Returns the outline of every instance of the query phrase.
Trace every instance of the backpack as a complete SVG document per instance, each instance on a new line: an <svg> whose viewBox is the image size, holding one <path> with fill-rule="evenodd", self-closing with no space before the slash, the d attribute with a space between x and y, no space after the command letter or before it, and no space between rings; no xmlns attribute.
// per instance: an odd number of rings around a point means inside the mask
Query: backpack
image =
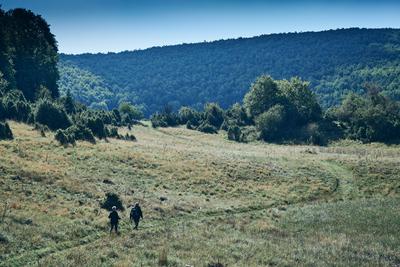
<svg viewBox="0 0 400 267"><path fill-rule="evenodd" d="M133 218L137 217L138 213L137 209L134 207L133 207L130 212L130 218Z"/></svg>

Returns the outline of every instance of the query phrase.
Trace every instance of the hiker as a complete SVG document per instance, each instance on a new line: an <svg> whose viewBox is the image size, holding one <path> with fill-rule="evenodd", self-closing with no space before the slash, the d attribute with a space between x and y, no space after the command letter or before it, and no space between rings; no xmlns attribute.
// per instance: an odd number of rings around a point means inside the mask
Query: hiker
<svg viewBox="0 0 400 267"><path fill-rule="evenodd" d="M118 234L118 223L121 218L119 217L116 206L113 206L111 211L108 217L110 220L111 225L110 232L111 235L112 231L114 227L116 233Z"/></svg>
<svg viewBox="0 0 400 267"><path fill-rule="evenodd" d="M131 209L130 216L130 220L134 222L135 224L135 225L134 229L138 229L140 219L143 219L143 217L141 209L139 205L139 203L135 203L134 207Z"/></svg>

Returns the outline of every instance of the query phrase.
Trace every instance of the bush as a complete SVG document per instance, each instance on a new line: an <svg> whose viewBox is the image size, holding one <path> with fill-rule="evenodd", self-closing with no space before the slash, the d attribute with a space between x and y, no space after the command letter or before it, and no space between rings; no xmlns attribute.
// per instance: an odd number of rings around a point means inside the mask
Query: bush
<svg viewBox="0 0 400 267"><path fill-rule="evenodd" d="M256 118L256 126L260 133L260 138L266 141L271 141L279 139L281 136L282 128L284 121L285 117L285 113L283 105L276 105L271 107L268 111L263 113Z"/></svg>
<svg viewBox="0 0 400 267"><path fill-rule="evenodd" d="M90 129L95 136L101 139L104 138L108 137L107 136L104 124L102 120L98 117L97 116L93 118L88 118L86 122L86 126Z"/></svg>
<svg viewBox="0 0 400 267"><path fill-rule="evenodd" d="M293 125L297 125L301 126L311 122L319 121L322 116L322 110L318 102L315 94L311 91L309 87L310 83L302 80L300 78L294 77L289 80L285 80L277 81L280 92L285 98L285 105L290 115L288 119Z"/></svg>
<svg viewBox="0 0 400 267"><path fill-rule="evenodd" d="M133 120L139 120L143 118L144 117L143 112L141 107L135 106L127 102L122 102L119 106L119 108L118 109L121 117L124 118L123 121L130 122Z"/></svg>
<svg viewBox="0 0 400 267"><path fill-rule="evenodd" d="M71 126L71 122L68 116L63 108L46 99L43 99L38 102L35 115L35 122L48 126L52 130L65 129Z"/></svg>
<svg viewBox="0 0 400 267"><path fill-rule="evenodd" d="M119 137L118 128L116 127L109 127L107 128L106 129L106 133L107 137L113 138L117 138Z"/></svg>
<svg viewBox="0 0 400 267"><path fill-rule="evenodd" d="M13 139L13 135L11 130L7 122L0 122L0 140L11 140Z"/></svg>
<svg viewBox="0 0 400 267"><path fill-rule="evenodd" d="M227 120L228 119L225 119L220 128L221 130L228 131L229 128L232 122Z"/></svg>
<svg viewBox="0 0 400 267"><path fill-rule="evenodd" d="M61 98L61 101L63 105L65 110L68 114L72 114L76 112L75 102L73 98L69 89L68 88L66 95L66 96Z"/></svg>
<svg viewBox="0 0 400 267"><path fill-rule="evenodd" d="M168 127L168 124L165 118L162 114L158 113L152 115L150 119L153 128L164 127Z"/></svg>
<svg viewBox="0 0 400 267"><path fill-rule="evenodd" d="M24 122L29 122L29 118L31 117L32 112L30 104L27 102L19 101L15 103L16 107L17 113L14 117L17 121Z"/></svg>
<svg viewBox="0 0 400 267"><path fill-rule="evenodd" d="M69 144L75 145L75 140L74 136L67 132L67 131L60 129L58 129L55 135L55 138L61 145L66 146Z"/></svg>
<svg viewBox="0 0 400 267"><path fill-rule="evenodd" d="M206 122L203 122L197 129L197 130L205 133L214 134L218 133L218 132L217 128L211 125Z"/></svg>
<svg viewBox="0 0 400 267"><path fill-rule="evenodd" d="M76 140L87 141L95 145L96 141L93 134L91 130L85 126L81 124L76 124L78 125L74 125L65 130L66 134L67 135L74 136L72 137Z"/></svg>
<svg viewBox="0 0 400 267"><path fill-rule="evenodd" d="M250 118L247 115L245 108L238 103L236 103L230 107L225 113L225 117L229 119L228 120L233 122L237 125L240 126L249 125L251 122ZM227 129L228 128L224 129L227 130ZM226 118L225 121L227 120ZM222 125L221 128L222 130Z"/></svg>
<svg viewBox="0 0 400 267"><path fill-rule="evenodd" d="M4 119L12 119L17 121L26 122L27 122L32 113L31 107L21 92L17 90L13 90L4 95L2 102L3 102L2 106L0 109L3 109L3 116L0 115Z"/></svg>
<svg viewBox="0 0 400 267"><path fill-rule="evenodd" d="M115 138L122 140L131 141L137 141L136 137L132 134L127 133L124 135L120 135L118 134L119 135Z"/></svg>
<svg viewBox="0 0 400 267"><path fill-rule="evenodd" d="M324 135L320 129L319 125L316 123L309 123L309 124L305 126L303 131L305 134L305 138L308 144L317 145L321 146L326 144L326 141Z"/></svg>
<svg viewBox="0 0 400 267"><path fill-rule="evenodd" d="M124 140L131 141L136 141L137 140L135 136L131 134L126 133L125 138L124 136Z"/></svg>
<svg viewBox="0 0 400 267"><path fill-rule="evenodd" d="M121 122L122 122L121 115L118 109L113 109L111 113L112 113L112 124L118 126L120 126Z"/></svg>
<svg viewBox="0 0 400 267"><path fill-rule="evenodd" d="M258 131L257 131L256 127L252 126L246 126L248 127L243 127L241 128L242 136L241 141L244 142L252 142L256 141L259 137Z"/></svg>
<svg viewBox="0 0 400 267"><path fill-rule="evenodd" d="M77 141L79 140L83 141L87 141L95 145L96 141L91 130L85 126L80 124L76 125L74 125L64 130L60 129L56 131L55 139L61 144L65 146L66 145L70 144L74 145L76 140Z"/></svg>
<svg viewBox="0 0 400 267"><path fill-rule="evenodd" d="M186 124L186 128L190 130L194 130L195 128L190 122L189 120Z"/></svg>
<svg viewBox="0 0 400 267"><path fill-rule="evenodd" d="M243 99L247 114L251 117L254 118L260 115L269 109L273 106L281 102L281 98L278 87L277 83L269 76L264 75L259 77L258 77L256 81L251 85L249 92L245 94L244 101Z"/></svg>
<svg viewBox="0 0 400 267"><path fill-rule="evenodd" d="M152 126L153 128L162 127L166 127L170 126L173 127L179 125L179 117L177 113L173 112L172 106L168 105L166 105L161 113L155 113L155 114L151 116L151 120Z"/></svg>
<svg viewBox="0 0 400 267"><path fill-rule="evenodd" d="M230 126L228 129L227 135L229 140L232 140L237 142L241 142L242 140L242 133L240 127L236 125L232 125L234 126Z"/></svg>
<svg viewBox="0 0 400 267"><path fill-rule="evenodd" d="M213 126L218 129L220 128L224 120L224 111L220 108L218 104L214 103L208 103L205 105L204 112L204 117L206 122L212 126Z"/></svg>
<svg viewBox="0 0 400 267"><path fill-rule="evenodd" d="M335 109L330 110L328 115L337 121L347 138L359 140L366 142L374 142L378 141L385 142L394 142L399 141L400 135L400 104L383 96L378 93L372 92L364 96L353 94L349 94L344 100L341 106Z"/></svg>
<svg viewBox="0 0 400 267"><path fill-rule="evenodd" d="M106 199L101 204L101 208L108 210L111 210L113 206L116 206L118 210L124 211L125 209L123 205L122 201L118 195L114 193L107 193L106 195Z"/></svg>
<svg viewBox="0 0 400 267"><path fill-rule="evenodd" d="M182 124L187 124L188 122L193 126L198 126L201 118L201 116L199 112L189 107L181 107L178 113L179 119L179 123Z"/></svg>
<svg viewBox="0 0 400 267"><path fill-rule="evenodd" d="M6 110L4 105L2 101L2 99L0 99L0 121L2 121L6 119Z"/></svg>

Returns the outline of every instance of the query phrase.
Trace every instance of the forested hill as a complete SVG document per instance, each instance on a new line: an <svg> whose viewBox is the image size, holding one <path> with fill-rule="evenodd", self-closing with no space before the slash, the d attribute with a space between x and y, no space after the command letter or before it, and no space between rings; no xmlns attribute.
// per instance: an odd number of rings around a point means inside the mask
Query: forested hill
<svg viewBox="0 0 400 267"><path fill-rule="evenodd" d="M255 78L261 74L268 74L277 79L281 79L299 76L311 82L311 86L318 95L324 108L340 103L341 97L349 91L361 92L366 82L379 85L387 95L400 101L400 29L361 29L355 28L318 32L293 33L265 35L251 38L243 38L210 42L159 47L136 51L104 54L61 55L59 65L61 78L59 82L61 93L69 89L81 101L92 106L113 108L122 100L144 105L146 114L159 110L167 103L177 106L186 105L201 108L205 102L218 102L223 108L241 100Z"/></svg>

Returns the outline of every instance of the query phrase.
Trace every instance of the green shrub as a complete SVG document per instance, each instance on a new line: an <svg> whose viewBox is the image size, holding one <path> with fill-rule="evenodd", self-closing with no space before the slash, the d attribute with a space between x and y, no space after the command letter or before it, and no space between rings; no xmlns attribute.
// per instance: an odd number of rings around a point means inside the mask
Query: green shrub
<svg viewBox="0 0 400 267"><path fill-rule="evenodd" d="M118 108L121 118L123 118L122 121L124 121L128 123L132 122L134 120L139 120L143 118L144 117L143 112L141 107L135 106L127 102L122 102L119 106L119 108Z"/></svg>
<svg viewBox="0 0 400 267"><path fill-rule="evenodd" d="M101 139L105 138L107 137L105 127L103 121L97 116L93 118L88 118L86 122L86 126L90 129L95 136Z"/></svg>
<svg viewBox="0 0 400 267"><path fill-rule="evenodd" d="M253 142L259 139L259 135L257 130L255 126L247 126L241 128L242 136L241 141L244 142Z"/></svg>
<svg viewBox="0 0 400 267"><path fill-rule="evenodd" d="M6 119L6 110L1 98L0 99L0 121L2 121Z"/></svg>
<svg viewBox="0 0 400 267"><path fill-rule="evenodd" d="M220 128L221 130L228 131L229 128L232 123L233 122L229 121L226 117Z"/></svg>
<svg viewBox="0 0 400 267"><path fill-rule="evenodd" d="M4 233L1 233L0 231L0 244L7 245L9 242L10 244L10 240L9 236Z"/></svg>
<svg viewBox="0 0 400 267"><path fill-rule="evenodd" d="M111 210L113 206L116 206L118 210L124 211L125 209L122 201L118 195L114 193L107 193L106 196L105 200L101 203L101 208L108 210Z"/></svg>
<svg viewBox="0 0 400 267"><path fill-rule="evenodd" d="M13 135L11 130L7 122L0 122L0 140L11 140L13 139Z"/></svg>
<svg viewBox="0 0 400 267"><path fill-rule="evenodd" d="M201 116L199 112L189 107L181 107L179 110L178 114L179 118L179 123L182 124L187 124L188 122L193 126L198 126L201 119Z"/></svg>
<svg viewBox="0 0 400 267"><path fill-rule="evenodd" d="M68 88L66 95L66 96L61 98L61 101L63 105L65 110L68 114L72 114L76 112L75 102L73 98L69 89Z"/></svg>
<svg viewBox="0 0 400 267"><path fill-rule="evenodd" d="M29 122L30 118L32 114L32 110L30 104L27 102L19 101L15 103L16 107L17 113L14 118L18 121L25 122Z"/></svg>
<svg viewBox="0 0 400 267"><path fill-rule="evenodd" d="M179 125L179 117L177 113L175 113L170 105L166 105L161 113L156 113L151 116L151 121L153 129L154 128L171 126L172 127Z"/></svg>
<svg viewBox="0 0 400 267"><path fill-rule="evenodd" d="M67 132L66 130L59 129L56 131L55 138L61 145L66 146L69 144L75 145L75 140L74 136Z"/></svg>
<svg viewBox="0 0 400 267"><path fill-rule="evenodd" d="M120 126L121 122L122 122L121 115L118 109L114 109L111 111L112 115L112 124L118 126Z"/></svg>
<svg viewBox="0 0 400 267"><path fill-rule="evenodd" d="M126 133L125 138L124 136L124 140L131 141L136 141L137 140L135 136L131 134Z"/></svg>
<svg viewBox="0 0 400 267"><path fill-rule="evenodd" d="M281 136L282 131L282 127L284 123L285 117L285 111L283 105L275 105L265 112L260 115L256 118L256 126L259 132L260 132L260 136L263 140L268 141L278 140Z"/></svg>
<svg viewBox="0 0 400 267"><path fill-rule="evenodd" d="M225 113L225 117L226 117L224 122L228 120L233 122L237 125L240 126L249 125L251 122L250 118L247 115L245 108L238 103L236 103L230 107ZM227 130L227 127L226 129L223 130ZM222 125L221 128L222 130Z"/></svg>
<svg viewBox="0 0 400 267"><path fill-rule="evenodd" d="M211 125L206 122L203 122L197 129L197 130L205 133L214 134L218 133L218 132L217 128Z"/></svg>
<svg viewBox="0 0 400 267"><path fill-rule="evenodd" d="M150 120L153 128L164 127L168 127L168 125L165 118L162 114L158 113L156 113L151 116Z"/></svg>
<svg viewBox="0 0 400 267"><path fill-rule="evenodd" d="M377 92L371 92L366 95L357 95L352 93L347 96L340 107L330 110L328 116L329 116L338 123L347 138L358 140L365 142L377 142L375 141L388 142L399 141L400 137L400 103L385 97Z"/></svg>
<svg viewBox="0 0 400 267"><path fill-rule="evenodd" d="M230 126L228 129L227 135L229 140L232 140L237 142L241 142L242 140L242 133L240 127L236 125L232 125L234 126Z"/></svg>
<svg viewBox="0 0 400 267"><path fill-rule="evenodd" d="M196 126L192 125L190 121L187 121L186 126L187 129L192 130L196 129Z"/></svg>
<svg viewBox="0 0 400 267"><path fill-rule="evenodd" d="M116 127L107 127L106 129L106 133L107 137L113 138L117 138L119 137L118 128Z"/></svg>
<svg viewBox="0 0 400 267"><path fill-rule="evenodd" d="M71 122L68 116L63 108L59 106L47 99L43 99L38 102L36 109L35 118L35 122L48 126L52 130L65 129L71 126Z"/></svg>
<svg viewBox="0 0 400 267"><path fill-rule="evenodd" d="M308 144L321 146L326 144L326 140L318 124L316 123L310 123L304 127L303 131L305 134L305 138Z"/></svg>
<svg viewBox="0 0 400 267"><path fill-rule="evenodd" d="M96 142L95 138L91 130L87 127L83 125L79 124L75 125L74 125L65 130L67 136L68 135L73 136L74 140L88 141L89 142L95 144Z"/></svg>
<svg viewBox="0 0 400 267"><path fill-rule="evenodd" d="M204 116L205 120L209 125L213 126L218 129L220 128L224 120L224 111L220 108L218 104L214 103L208 103L205 105L204 112Z"/></svg>
<svg viewBox="0 0 400 267"><path fill-rule="evenodd" d="M279 92L278 85L275 80L274 80L269 76L264 75L259 77L258 77L256 81L251 85L249 92L245 94L244 101L243 99L247 114L251 117L254 118L260 115L265 112L273 106L281 102L281 97Z"/></svg>
<svg viewBox="0 0 400 267"><path fill-rule="evenodd" d="M17 121L26 122L27 122L30 117L31 115L32 117L32 110L30 105L27 101L21 91L15 90L13 90L6 93L1 102L3 103L2 107L4 111L3 115L3 119L12 119Z"/></svg>

